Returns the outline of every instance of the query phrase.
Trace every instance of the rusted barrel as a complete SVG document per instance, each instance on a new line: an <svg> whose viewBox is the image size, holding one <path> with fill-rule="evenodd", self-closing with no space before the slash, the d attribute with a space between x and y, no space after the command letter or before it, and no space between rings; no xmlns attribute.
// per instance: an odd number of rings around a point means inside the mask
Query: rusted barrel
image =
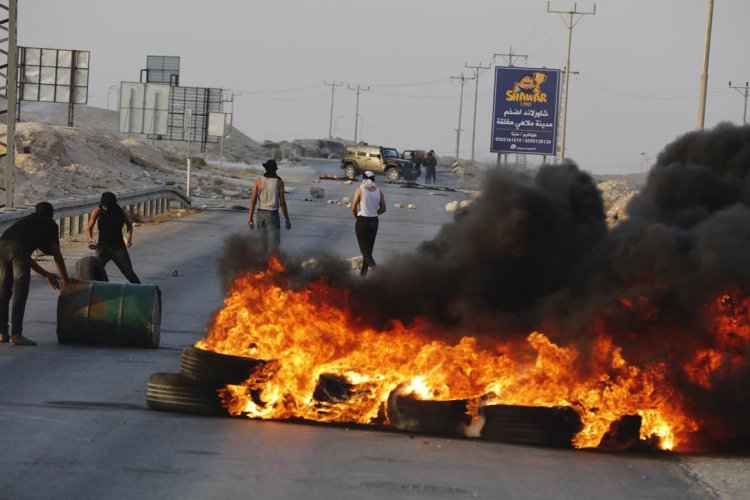
<svg viewBox="0 0 750 500"><path fill-rule="evenodd" d="M161 299L158 286L139 284L125 284L95 281L79 281L64 288L58 299L57 316L57 334L59 343L79 343L158 348L160 340Z"/></svg>

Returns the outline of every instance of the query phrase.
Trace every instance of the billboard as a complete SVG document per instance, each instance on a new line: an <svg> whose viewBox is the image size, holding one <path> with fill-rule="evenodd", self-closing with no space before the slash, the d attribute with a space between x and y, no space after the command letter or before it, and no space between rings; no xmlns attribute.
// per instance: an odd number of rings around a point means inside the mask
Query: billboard
<svg viewBox="0 0 750 500"><path fill-rule="evenodd" d="M45 48L18 47L18 99L22 101L34 101L79 104L86 104L88 97L88 89L90 53L85 51Z"/></svg>
<svg viewBox="0 0 750 500"><path fill-rule="evenodd" d="M167 129L169 114L169 105L171 88L168 84L121 82L119 106L119 133L163 135L167 133Z"/></svg>
<svg viewBox="0 0 750 500"><path fill-rule="evenodd" d="M491 152L504 153L555 155L557 142L559 97L560 91L560 70L539 68L495 67L495 93L494 97Z"/></svg>
<svg viewBox="0 0 750 500"><path fill-rule="evenodd" d="M205 143L217 143L219 137L208 135L208 121L210 112L222 112L222 89L218 88L186 87L171 86L168 109L167 129L165 134L148 134L149 139L181 141L191 141Z"/></svg>
<svg viewBox="0 0 750 500"><path fill-rule="evenodd" d="M146 83L164 83L172 85L179 85L180 59L178 56L151 56L147 56Z"/></svg>

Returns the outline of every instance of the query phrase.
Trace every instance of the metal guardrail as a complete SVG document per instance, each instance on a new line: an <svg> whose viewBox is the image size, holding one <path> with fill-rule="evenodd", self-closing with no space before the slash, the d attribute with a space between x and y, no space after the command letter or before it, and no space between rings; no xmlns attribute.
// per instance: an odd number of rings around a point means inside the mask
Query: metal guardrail
<svg viewBox="0 0 750 500"><path fill-rule="evenodd" d="M154 187L125 192L116 193L119 205L133 214L147 217L160 214L169 210L173 202L178 204L182 208L191 206L191 202L181 188L173 187ZM70 236L84 233L91 211L100 204L100 195L93 196L50 201L54 208L54 215L60 230L60 237ZM4 208L0 209L0 233L21 218L34 212L34 205L18 208L8 209Z"/></svg>

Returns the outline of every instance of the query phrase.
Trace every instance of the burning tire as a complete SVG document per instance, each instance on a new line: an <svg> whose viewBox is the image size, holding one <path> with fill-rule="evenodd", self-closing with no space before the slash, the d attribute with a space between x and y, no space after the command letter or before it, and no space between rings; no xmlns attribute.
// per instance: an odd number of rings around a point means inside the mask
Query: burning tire
<svg viewBox="0 0 750 500"><path fill-rule="evenodd" d="M75 263L74 268L75 277L80 280L89 281L100 281L109 282L105 268L96 256L87 256L80 259Z"/></svg>
<svg viewBox="0 0 750 500"><path fill-rule="evenodd" d="M182 375L210 387L217 389L229 384L239 384L248 378L251 372L266 361L251 358L222 354L197 348L193 346L189 346L183 349L180 364L180 371Z"/></svg>
<svg viewBox="0 0 750 500"><path fill-rule="evenodd" d="M573 438L582 428L581 419L577 412L571 407L540 407L505 405L493 405L480 408L480 415L484 416L485 422L481 432L482 439L512 443L557 447L571 447Z"/></svg>
<svg viewBox="0 0 750 500"><path fill-rule="evenodd" d="M388 398L387 409L387 417L391 424L396 428L404 431L443 435L466 436L465 430L472 420L467 413L467 400L440 401L420 400L408 396L400 395L394 390Z"/></svg>
<svg viewBox="0 0 750 500"><path fill-rule="evenodd" d="M146 399L148 407L155 410L161 411L208 415L228 415L227 411L222 407L219 397L215 389L200 383L181 374L165 373L154 373L149 378Z"/></svg>

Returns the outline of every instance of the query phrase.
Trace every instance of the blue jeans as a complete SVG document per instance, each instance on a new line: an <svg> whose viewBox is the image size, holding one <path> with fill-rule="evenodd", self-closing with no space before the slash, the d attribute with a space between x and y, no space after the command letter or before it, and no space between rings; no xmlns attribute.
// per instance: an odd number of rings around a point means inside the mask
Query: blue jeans
<svg viewBox="0 0 750 500"><path fill-rule="evenodd" d="M278 210L264 210L258 209L256 219L257 226L261 239L261 251L264 256L269 257L273 254L277 254L280 246L280 218Z"/></svg>

